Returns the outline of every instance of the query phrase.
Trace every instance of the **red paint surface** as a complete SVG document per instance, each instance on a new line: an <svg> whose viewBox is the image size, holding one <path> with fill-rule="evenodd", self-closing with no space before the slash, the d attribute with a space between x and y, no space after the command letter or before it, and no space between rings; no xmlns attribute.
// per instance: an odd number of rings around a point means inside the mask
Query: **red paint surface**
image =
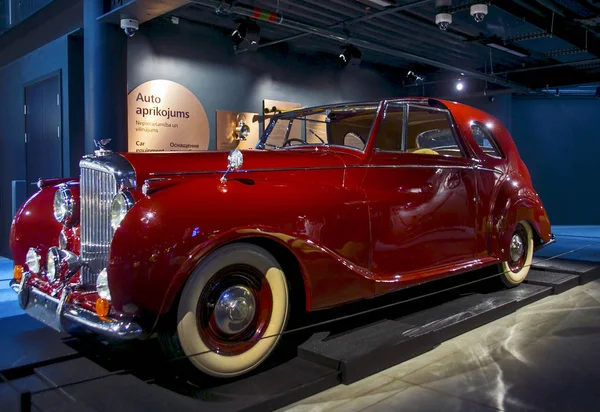
<svg viewBox="0 0 600 412"><path fill-rule="evenodd" d="M227 162L225 152L143 154L129 153L122 154L135 168L138 187L148 178L168 179L149 184L149 196L134 190L136 202L116 232L112 243L108 268L114 314L120 312L125 304L133 303L149 313L164 314L170 309L193 268L213 250L230 242L266 239L287 248L297 260L305 287L307 310L316 310L378 295L442 276L508 260L508 246L515 227L521 219L529 222L542 242L550 241L550 223L541 202L532 186L530 176L508 132L498 120L481 111L456 103L430 100L449 107L468 157L460 158L372 151L383 112L381 104L365 153L338 147L296 147L290 150L268 151L245 151L242 171L230 174L228 183L221 184L219 180ZM28 247L46 248L56 245L61 226L52 218L52 198L57 187L49 186L36 194L19 210L11 231L11 247L16 264L22 264ZM495 159L484 154L474 142L469 124L471 120L490 125L507 159ZM76 291L74 300L83 299L89 307L96 294L80 298ZM40 288L50 288L37 279ZM78 249L77 230L73 235ZM498 171L484 171L473 166ZM427 167L409 168L416 164Z"/></svg>

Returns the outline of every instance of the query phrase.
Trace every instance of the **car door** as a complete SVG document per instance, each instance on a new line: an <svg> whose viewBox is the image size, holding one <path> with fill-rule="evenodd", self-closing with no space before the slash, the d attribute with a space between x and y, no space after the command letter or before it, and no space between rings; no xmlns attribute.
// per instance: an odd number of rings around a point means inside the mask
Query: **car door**
<svg viewBox="0 0 600 412"><path fill-rule="evenodd" d="M455 128L447 111L439 109L390 102L386 107L362 187L368 201L371 227L371 269L387 289L394 289L393 282L409 283L420 282L424 277L435 276L473 260L475 251L476 195L476 183L472 160L465 157L464 150L457 140Z"/></svg>

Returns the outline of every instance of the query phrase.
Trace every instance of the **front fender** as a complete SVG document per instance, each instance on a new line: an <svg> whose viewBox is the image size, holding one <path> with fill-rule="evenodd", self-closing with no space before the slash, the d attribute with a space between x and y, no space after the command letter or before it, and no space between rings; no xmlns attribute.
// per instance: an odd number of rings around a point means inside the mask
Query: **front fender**
<svg viewBox="0 0 600 412"><path fill-rule="evenodd" d="M42 258L42 263L45 264L47 250L52 246L58 245L58 237L63 227L64 226L55 220L53 213L53 202L55 193L59 185L49 186L42 185L42 189L31 196L18 210L12 222L10 233L10 248L15 265L23 265L25 261L25 257L28 249L32 247L37 248ZM78 187L73 189L78 191Z"/></svg>
<svg viewBox="0 0 600 412"><path fill-rule="evenodd" d="M492 247L494 250L494 254L502 260L506 260L510 259L508 247L517 224L522 221L527 221L543 243L550 241L551 237L551 226L545 209L538 195L530 186L527 182L517 176L510 176L502 183L497 196L493 214L493 220Z"/></svg>
<svg viewBox="0 0 600 412"><path fill-rule="evenodd" d="M298 260L307 292L306 299L309 309L326 307L350 300L373 296L373 286L368 277L368 213L366 205L359 192L339 187L312 185L287 184L276 180L231 180L222 185L213 177L200 177L159 191L139 200L129 212L115 233L111 246L108 270L113 305L118 310L130 303L156 314L163 314L168 311L190 273L205 256L224 244L250 237L268 238L286 247ZM349 219L354 225L344 224Z"/></svg>

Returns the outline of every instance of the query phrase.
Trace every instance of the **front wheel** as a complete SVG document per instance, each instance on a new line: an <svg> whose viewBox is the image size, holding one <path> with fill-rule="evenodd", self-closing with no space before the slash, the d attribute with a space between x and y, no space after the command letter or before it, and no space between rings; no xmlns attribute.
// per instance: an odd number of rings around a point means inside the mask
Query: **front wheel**
<svg viewBox="0 0 600 412"><path fill-rule="evenodd" d="M179 302L177 316L176 341L193 365L204 373L218 377L232 377L244 374L259 366L274 349L286 325L289 311L289 297L287 281L281 267L273 256L264 249L252 244L236 243L219 249L200 263L187 281Z"/></svg>
<svg viewBox="0 0 600 412"><path fill-rule="evenodd" d="M522 221L517 226L510 241L509 250L510 260L501 263L501 268L502 272L501 279L504 284L509 287L513 287L522 283L526 277L529 271L532 262L534 247L533 231L530 225L526 222Z"/></svg>

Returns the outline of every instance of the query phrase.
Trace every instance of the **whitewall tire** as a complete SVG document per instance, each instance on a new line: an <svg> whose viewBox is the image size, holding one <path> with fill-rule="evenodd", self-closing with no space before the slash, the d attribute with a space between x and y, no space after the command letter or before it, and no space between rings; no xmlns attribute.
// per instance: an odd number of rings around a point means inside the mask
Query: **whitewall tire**
<svg viewBox="0 0 600 412"><path fill-rule="evenodd" d="M289 311L288 283L282 270L276 259L263 248L247 243L236 243L220 248L201 262L186 283L178 305L176 336L181 349L195 367L205 373L217 377L232 377L244 374L259 366L275 348L286 325Z"/></svg>
<svg viewBox="0 0 600 412"><path fill-rule="evenodd" d="M521 284L525 279L529 271L532 262L534 247L534 243L533 230L527 222L521 221L517 226L514 232L509 245L509 250L510 260L501 263L501 268L502 272L501 279L506 286L511 287Z"/></svg>

